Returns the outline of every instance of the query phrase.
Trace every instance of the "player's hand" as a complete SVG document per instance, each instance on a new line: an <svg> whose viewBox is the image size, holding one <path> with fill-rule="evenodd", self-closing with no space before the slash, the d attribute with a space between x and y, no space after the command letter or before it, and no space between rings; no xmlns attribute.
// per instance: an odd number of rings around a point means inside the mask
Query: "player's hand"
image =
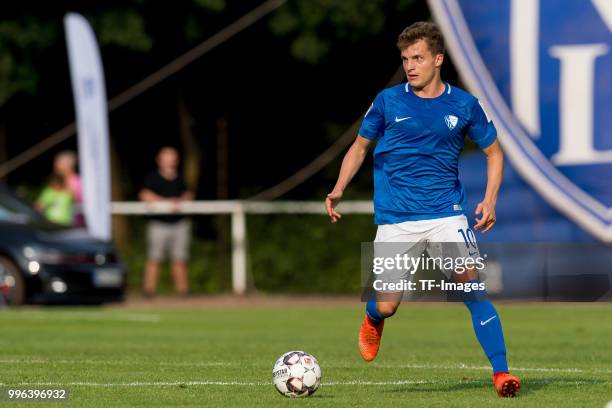
<svg viewBox="0 0 612 408"><path fill-rule="evenodd" d="M328 214L331 220L331 223L335 223L341 218L341 214L336 211L335 208L341 200L343 192L335 190L328 194L325 200L325 207Z"/></svg>
<svg viewBox="0 0 612 408"><path fill-rule="evenodd" d="M477 215L482 214L481 218L475 218L477 223L474 227L477 230L481 230L484 234L492 228L496 221L495 206L491 203L487 201L483 201L478 204L475 213Z"/></svg>

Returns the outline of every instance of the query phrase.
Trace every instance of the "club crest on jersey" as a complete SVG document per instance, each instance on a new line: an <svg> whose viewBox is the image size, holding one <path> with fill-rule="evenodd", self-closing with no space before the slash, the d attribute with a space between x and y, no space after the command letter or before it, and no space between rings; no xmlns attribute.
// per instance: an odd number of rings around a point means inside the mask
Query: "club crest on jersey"
<svg viewBox="0 0 612 408"><path fill-rule="evenodd" d="M443 32L454 62L469 91L481 101L496 126L501 143L513 166L526 182L550 204L578 225L602 241L612 242L612 194L608 175L612 174L612 91L609 85L612 78L612 0L566 1L561 8L558 0L502 0L498 2L484 2L480 0L428 0L434 17ZM452 123L447 116L445 120L450 130Z"/></svg>
<svg viewBox="0 0 612 408"><path fill-rule="evenodd" d="M446 124L450 131L456 127L458 121L458 117L453 115L446 115L444 118Z"/></svg>

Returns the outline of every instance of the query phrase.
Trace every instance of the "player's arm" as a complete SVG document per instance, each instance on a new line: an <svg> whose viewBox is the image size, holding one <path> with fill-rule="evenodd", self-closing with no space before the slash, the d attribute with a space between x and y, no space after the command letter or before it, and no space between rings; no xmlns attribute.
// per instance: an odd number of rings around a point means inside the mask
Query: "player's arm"
<svg viewBox="0 0 612 408"><path fill-rule="evenodd" d="M499 190L501 185L504 161L503 152L497 139L491 145L483 149L487 159L487 185L484 199L478 205L475 212L477 215L481 214L481 218L476 218L477 223L474 228L485 233L492 228L496 221L495 207Z"/></svg>
<svg viewBox="0 0 612 408"><path fill-rule="evenodd" d="M332 223L336 222L341 218L341 214L336 211L335 208L342 197L344 191L361 166L365 158L372 141L359 135L351 146L345 155L342 163L338 179L331 193L328 194L325 200L325 206Z"/></svg>

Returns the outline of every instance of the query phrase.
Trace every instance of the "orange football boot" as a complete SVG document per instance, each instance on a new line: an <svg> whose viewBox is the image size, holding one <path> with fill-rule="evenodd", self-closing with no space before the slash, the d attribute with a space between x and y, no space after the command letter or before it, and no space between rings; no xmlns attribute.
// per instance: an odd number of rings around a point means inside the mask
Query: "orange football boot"
<svg viewBox="0 0 612 408"><path fill-rule="evenodd" d="M359 340L358 344L360 353L364 360L368 362L374 360L378 353L380 346L381 338L384 325L384 321L377 324L372 321L367 314L366 314L361 327L359 335Z"/></svg>
<svg viewBox="0 0 612 408"><path fill-rule="evenodd" d="M507 372L500 372L494 374L493 378L494 386L498 395L501 397L516 397L519 393L521 385L521 381L518 377L514 376Z"/></svg>

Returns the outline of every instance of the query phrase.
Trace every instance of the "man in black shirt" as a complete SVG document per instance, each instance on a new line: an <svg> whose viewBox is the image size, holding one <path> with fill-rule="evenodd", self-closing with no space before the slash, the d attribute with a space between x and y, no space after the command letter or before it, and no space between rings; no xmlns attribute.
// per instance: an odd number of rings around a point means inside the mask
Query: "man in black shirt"
<svg viewBox="0 0 612 408"><path fill-rule="evenodd" d="M182 295L188 294L187 265L191 235L191 221L182 214L152 215L147 227L148 258L145 270L144 285L145 296L153 296L156 291L159 274L160 262L164 259L166 252L170 250L172 265L172 274L176 291ZM193 200L193 193L188 190L184 181L178 170L179 158L177 150L171 147L162 147L157 156L157 170L148 175L139 196L142 201L149 202L170 202L176 210L180 202Z"/></svg>

